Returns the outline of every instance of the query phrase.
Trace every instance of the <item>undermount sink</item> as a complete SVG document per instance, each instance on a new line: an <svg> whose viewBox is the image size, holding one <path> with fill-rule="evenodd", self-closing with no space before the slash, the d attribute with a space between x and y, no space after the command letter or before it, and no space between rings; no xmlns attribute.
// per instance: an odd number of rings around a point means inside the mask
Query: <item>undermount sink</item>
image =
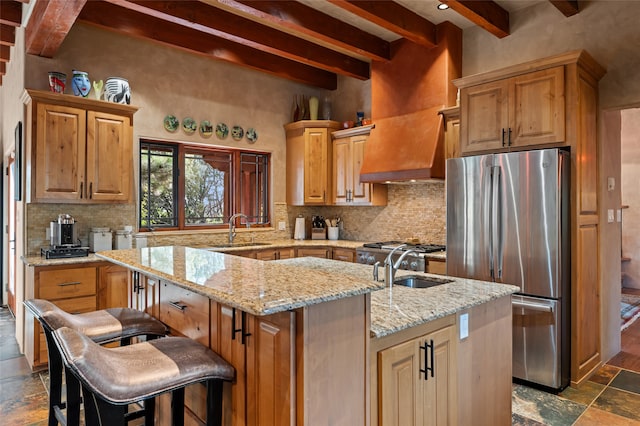
<svg viewBox="0 0 640 426"><path fill-rule="evenodd" d="M207 248L208 249L230 248L240 247L259 246L271 245L271 243L265 242L239 242L237 243L227 243L217 244Z"/></svg>
<svg viewBox="0 0 640 426"><path fill-rule="evenodd" d="M399 285L414 288L428 288L444 284L453 282L453 280L420 276L418 275L410 275L406 276L399 277L394 280L394 285Z"/></svg>

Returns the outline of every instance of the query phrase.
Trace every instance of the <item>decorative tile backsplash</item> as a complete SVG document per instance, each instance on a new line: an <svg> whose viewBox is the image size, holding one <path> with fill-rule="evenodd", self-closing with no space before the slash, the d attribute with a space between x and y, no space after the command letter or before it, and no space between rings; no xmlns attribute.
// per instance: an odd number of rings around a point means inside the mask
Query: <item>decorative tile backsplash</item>
<svg viewBox="0 0 640 426"><path fill-rule="evenodd" d="M340 239L368 241L402 240L413 237L429 243L446 244L446 211L444 181L431 181L427 182L403 185L388 185L388 205L381 207L343 207L339 206L305 207L288 206L284 203L274 203L273 229L249 231L239 227L236 242L280 240L292 238L295 219L301 213L309 224L313 215L321 215L327 218L342 217ZM113 230L122 229L126 225L133 225L135 230L136 205L129 204L94 205L55 204L27 204L27 254L38 254L40 247L50 245L45 234L51 220L57 220L58 214L68 213L77 220L78 235L83 244L88 244L88 235L92 227L108 227ZM227 231L198 231L191 233L145 233L147 246L178 245L204 246L225 243L229 237ZM278 222L285 222L285 230L278 231Z"/></svg>

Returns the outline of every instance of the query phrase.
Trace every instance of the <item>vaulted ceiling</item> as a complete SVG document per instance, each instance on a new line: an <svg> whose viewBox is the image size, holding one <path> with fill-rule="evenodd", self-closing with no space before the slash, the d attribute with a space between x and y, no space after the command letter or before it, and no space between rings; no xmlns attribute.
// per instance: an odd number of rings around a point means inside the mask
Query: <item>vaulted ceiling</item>
<svg viewBox="0 0 640 426"><path fill-rule="evenodd" d="M15 40L15 29L23 23L23 3L30 6L25 40L27 53L45 57L54 57L72 26L78 21L134 37L146 39L199 55L232 63L302 83L326 89L336 89L338 74L364 80L370 77L370 62L391 60L393 42L401 37L429 47L437 45L435 28L438 23L448 20L462 28L477 25L499 38L510 35L509 13L545 0L512 0L494 1L472 0L297 0L204 0L200 1L110 0L30 0L1 0L0 5L0 84L10 57L10 48ZM547 0L564 14L569 17L579 11L577 0ZM437 3L447 4L451 9L444 11L436 10Z"/></svg>

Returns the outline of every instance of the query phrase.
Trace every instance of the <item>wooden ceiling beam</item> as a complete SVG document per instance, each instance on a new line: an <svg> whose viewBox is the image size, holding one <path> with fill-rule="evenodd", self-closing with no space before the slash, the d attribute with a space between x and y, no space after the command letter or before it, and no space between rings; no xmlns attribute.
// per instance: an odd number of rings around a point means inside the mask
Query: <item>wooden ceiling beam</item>
<svg viewBox="0 0 640 426"><path fill-rule="evenodd" d="M567 17L569 17L579 13L579 6L577 0L549 0L551 4L552 4L561 12Z"/></svg>
<svg viewBox="0 0 640 426"><path fill-rule="evenodd" d="M18 27L21 25L22 17L22 3L15 1L2 0L0 3L0 24L5 24L11 26Z"/></svg>
<svg viewBox="0 0 640 426"><path fill-rule="evenodd" d="M2 24L0 24L0 44L7 46L13 46L15 43L15 27Z"/></svg>
<svg viewBox="0 0 640 426"><path fill-rule="evenodd" d="M397 34L417 44L425 46L429 48L435 47L437 43L436 36L436 26L431 22L410 10L393 1L381 0L370 1L360 0L327 0L337 6L379 26Z"/></svg>
<svg viewBox="0 0 640 426"><path fill-rule="evenodd" d="M390 45L387 41L296 1L284 0L201 0L206 3L246 17L254 21L258 20L266 24L322 44L373 60L390 61Z"/></svg>
<svg viewBox="0 0 640 426"><path fill-rule="evenodd" d="M25 32L25 45L27 53L50 58L55 55L76 20L78 15L88 0L38 0L35 4Z"/></svg>
<svg viewBox="0 0 640 426"><path fill-rule="evenodd" d="M104 2L89 1L79 16L79 20L109 30L139 38L151 40L186 51L206 57L213 58L244 67L264 72L275 76L326 89L333 90L337 89L337 78L336 74L322 70L297 62L283 58L186 27Z"/></svg>
<svg viewBox="0 0 640 426"><path fill-rule="evenodd" d="M452 9L472 22L499 38L504 38L510 34L509 17L509 13L493 1L483 0L439 0L443 3L446 4Z"/></svg>
<svg viewBox="0 0 640 426"><path fill-rule="evenodd" d="M270 27L260 24L218 8L213 7L198 1L181 1L117 0L105 0L121 7L153 16L157 18L196 30L256 49L332 72L364 80L370 78L370 68L368 63L354 58Z"/></svg>

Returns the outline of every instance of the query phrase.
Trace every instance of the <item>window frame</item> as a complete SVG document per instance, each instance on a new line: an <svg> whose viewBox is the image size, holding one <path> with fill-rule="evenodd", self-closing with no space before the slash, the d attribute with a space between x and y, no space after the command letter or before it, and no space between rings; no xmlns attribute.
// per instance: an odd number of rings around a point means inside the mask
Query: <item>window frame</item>
<svg viewBox="0 0 640 426"><path fill-rule="evenodd" d="M139 162L138 178L139 182L139 195L137 204L138 216L138 227L140 232L190 231L222 229L228 229L229 223L228 219L234 214L240 212L242 197L238 192L240 190L241 160L242 154L258 155L266 157L265 186L266 200L265 204L266 214L264 215L266 222L261 224L250 223L252 228L272 227L271 187L271 153L265 151L242 149L231 147L180 142L160 141L148 138L141 138L139 142L138 158ZM230 207L230 213L222 224L185 224L185 155L192 153L213 153L211 152L229 154L231 158L231 166L228 202ZM142 150L147 147L159 149L173 150L174 162L173 184L176 189L173 196L176 212L176 226L142 226L142 183L145 178L142 174ZM242 226L246 224L246 220L238 216L234 221L234 226Z"/></svg>

